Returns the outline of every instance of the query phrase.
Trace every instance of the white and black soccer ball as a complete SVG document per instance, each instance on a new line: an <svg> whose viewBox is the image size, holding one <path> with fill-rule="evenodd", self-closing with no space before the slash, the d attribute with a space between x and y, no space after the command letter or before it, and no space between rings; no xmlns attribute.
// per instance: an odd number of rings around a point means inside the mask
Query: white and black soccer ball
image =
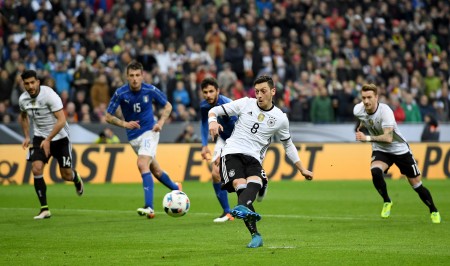
<svg viewBox="0 0 450 266"><path fill-rule="evenodd" d="M179 217L183 216L189 211L190 205L190 201L187 195L183 192L179 190L173 190L165 195L163 199L163 207L165 212L170 216L175 217Z"/></svg>

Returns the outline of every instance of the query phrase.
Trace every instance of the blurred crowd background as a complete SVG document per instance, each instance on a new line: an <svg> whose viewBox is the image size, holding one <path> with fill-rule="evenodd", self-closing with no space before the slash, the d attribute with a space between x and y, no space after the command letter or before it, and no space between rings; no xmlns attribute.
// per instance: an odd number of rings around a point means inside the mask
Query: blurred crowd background
<svg viewBox="0 0 450 266"><path fill-rule="evenodd" d="M199 83L202 79L210 75L217 78L223 94L233 99L255 95L251 83L260 74L271 74L276 84L276 105L289 115L290 120L318 123L337 123L354 121L352 109L359 100L359 91L363 83L374 83L380 87L380 100L390 105L399 123L447 122L450 118L449 78L450 24L450 1L392 0L381 1L371 0L352 1L274 0L180 0L176 1L138 0L1 0L0 21L0 123L16 122L18 115L18 98L22 91L20 75L24 69L36 69L42 79L41 83L55 89L62 98L68 121L72 123L96 122L105 123L105 111L113 91L125 83L124 69L130 61L137 60L145 66L145 82L153 84L166 93L174 108L170 121L199 121L199 103L202 99Z"/></svg>

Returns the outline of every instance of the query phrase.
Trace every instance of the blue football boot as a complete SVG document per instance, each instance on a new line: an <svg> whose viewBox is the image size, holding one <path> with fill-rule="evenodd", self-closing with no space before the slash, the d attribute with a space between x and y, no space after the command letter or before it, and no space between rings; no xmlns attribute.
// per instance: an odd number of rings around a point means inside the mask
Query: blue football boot
<svg viewBox="0 0 450 266"><path fill-rule="evenodd" d="M256 233L252 235L252 239L248 245L246 246L249 248L255 248L262 247L263 245L263 241L261 235L258 233Z"/></svg>

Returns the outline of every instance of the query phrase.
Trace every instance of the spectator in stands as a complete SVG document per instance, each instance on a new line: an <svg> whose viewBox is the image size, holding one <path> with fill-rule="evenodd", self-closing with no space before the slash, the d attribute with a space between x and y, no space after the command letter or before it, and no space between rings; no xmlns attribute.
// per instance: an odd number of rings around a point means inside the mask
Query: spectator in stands
<svg viewBox="0 0 450 266"><path fill-rule="evenodd" d="M7 108L7 104L5 102L1 102L0 100L0 122L6 124L12 121L12 118L10 113Z"/></svg>
<svg viewBox="0 0 450 266"><path fill-rule="evenodd" d="M431 66L429 66L426 71L426 76L424 79L425 89L425 93L427 96L432 98L435 97L437 91L441 89L442 84L440 79L435 73L435 69Z"/></svg>
<svg viewBox="0 0 450 266"><path fill-rule="evenodd" d="M126 19L126 25L129 31L131 31L135 28L137 27L140 32L145 27L147 23L144 10L140 1L134 1L132 5L130 10L127 12Z"/></svg>
<svg viewBox="0 0 450 266"><path fill-rule="evenodd" d="M106 136L110 144L111 143L113 144L120 143L120 141L119 137L115 134L111 128L107 127L104 130Z"/></svg>
<svg viewBox="0 0 450 266"><path fill-rule="evenodd" d="M261 67L261 59L262 61L261 54L255 49L255 45L253 41L249 40L248 39L245 43L245 51L243 60L242 65L243 63L243 79L244 87L245 87L247 91L253 85L253 81L256 75Z"/></svg>
<svg viewBox="0 0 450 266"><path fill-rule="evenodd" d="M100 103L97 107L93 108L93 113L95 118L96 117L98 121L98 122L103 123L107 123L106 120L106 111L107 105L104 103Z"/></svg>
<svg viewBox="0 0 450 266"><path fill-rule="evenodd" d="M84 92L85 95L89 95L91 87L93 83L94 79L94 75L92 71L90 70L88 65L86 61L82 59L79 66L75 71L73 75L73 81L75 92L79 92L80 91Z"/></svg>
<svg viewBox="0 0 450 266"><path fill-rule="evenodd" d="M437 100L438 102L442 103L442 112L443 112L441 120L442 122L446 122L450 121L450 97L449 93L448 82L443 82L442 88L440 92L440 95Z"/></svg>
<svg viewBox="0 0 450 266"><path fill-rule="evenodd" d="M261 50L261 60L262 64L257 76L264 75L264 74L271 75L274 73L274 68L272 54L269 43L265 41L261 43L260 52Z"/></svg>
<svg viewBox="0 0 450 266"><path fill-rule="evenodd" d="M175 140L176 143L199 143L200 141L199 137L196 134L194 128L191 124L187 124L184 129L183 131Z"/></svg>
<svg viewBox="0 0 450 266"><path fill-rule="evenodd" d="M400 124L404 122L406 118L405 112L400 103L400 101L396 95L390 95L389 100L389 106L392 110L394 114L395 120Z"/></svg>
<svg viewBox="0 0 450 266"><path fill-rule="evenodd" d="M177 110L177 106L180 105L184 105L185 107L190 105L190 102L189 93L186 89L184 82L181 80L180 80L176 82L176 88L174 92L173 93L173 105L175 110Z"/></svg>
<svg viewBox="0 0 450 266"><path fill-rule="evenodd" d="M100 131L98 135L98 137L94 142L94 143L99 144L105 144L107 143L107 139L105 134L104 131Z"/></svg>
<svg viewBox="0 0 450 266"><path fill-rule="evenodd" d="M18 50L12 50L10 53L10 58L6 60L5 64L4 66L9 75L13 75L18 69L18 67L22 60L20 59L20 55Z"/></svg>
<svg viewBox="0 0 450 266"><path fill-rule="evenodd" d="M95 140L95 143L102 144L115 144L120 143L120 140L117 135L113 132L111 128L107 127L99 133L99 137Z"/></svg>
<svg viewBox="0 0 450 266"><path fill-rule="evenodd" d="M445 121L447 113L446 115L445 111L445 107L443 103L443 102L435 100L433 103L433 109L436 110L436 116L435 118L439 121Z"/></svg>
<svg viewBox="0 0 450 266"><path fill-rule="evenodd" d="M49 53L47 59L47 61L44 65L44 70L49 71L51 74L54 70L55 72L58 64L60 64L56 61L56 57L54 53Z"/></svg>
<svg viewBox="0 0 450 266"><path fill-rule="evenodd" d="M197 83L197 76L195 72L190 72L188 78L189 79L185 82L186 88L189 94L190 102L190 107L191 107L195 110L199 110L201 95L201 90L199 90L199 86Z"/></svg>
<svg viewBox="0 0 450 266"><path fill-rule="evenodd" d="M65 110L65 115L68 123L77 123L78 121L78 114L76 111L75 104L72 102L68 102L66 106L64 112Z"/></svg>
<svg viewBox="0 0 450 266"><path fill-rule="evenodd" d="M357 105L357 100L353 88L353 84L345 80L343 83L342 89L334 90L333 99L333 105L335 112L336 122L349 122L353 121L353 108L356 103Z"/></svg>
<svg viewBox="0 0 450 266"><path fill-rule="evenodd" d="M58 35L58 42L56 45L56 57L58 61L58 62L62 62L66 60L72 60L70 52L69 43L66 39L66 35L65 32L63 32Z"/></svg>
<svg viewBox="0 0 450 266"><path fill-rule="evenodd" d="M238 80L237 80L234 85L234 86L231 87L231 92L232 100L234 100L242 98L247 96L247 94L244 88L242 81Z"/></svg>
<svg viewBox="0 0 450 266"><path fill-rule="evenodd" d="M217 23L213 23L210 30L206 33L204 41L205 41L206 45L206 49L210 56L214 61L219 68L220 68L221 65L223 61L225 53L225 48L226 48L225 44L227 40L225 33L220 29L218 24Z"/></svg>
<svg viewBox="0 0 450 266"><path fill-rule="evenodd" d="M310 121L309 115L310 114L306 111L309 110L310 101L308 101L308 98L300 91L296 90L294 96L295 96L293 100L291 100L290 105L289 120L298 122L303 121Z"/></svg>
<svg viewBox="0 0 450 266"><path fill-rule="evenodd" d="M195 69L200 66L204 65L206 67L214 64L214 60L213 59L207 51L202 50L202 47L200 43L194 43L193 46L192 50L188 59L191 69Z"/></svg>
<svg viewBox="0 0 450 266"><path fill-rule="evenodd" d="M404 110L405 114L405 118L404 122L407 122L418 123L423 121L422 118L420 110L413 97L411 93L405 92L403 94L403 101L401 104L403 110Z"/></svg>
<svg viewBox="0 0 450 266"><path fill-rule="evenodd" d="M91 113L91 110L90 105L85 103L86 104L82 104L80 111L78 114L79 120L79 122L85 123L98 122L98 119L92 111Z"/></svg>
<svg viewBox="0 0 450 266"><path fill-rule="evenodd" d="M326 88L321 83L317 89L317 96L314 97L311 102L311 109L310 118L312 122L317 123L328 123L334 121L334 114L332 106L332 102L330 97Z"/></svg>
<svg viewBox="0 0 450 266"><path fill-rule="evenodd" d="M8 73L5 69L0 69L0 103L4 102L5 103L9 105L13 87L13 83L10 79Z"/></svg>
<svg viewBox="0 0 450 266"><path fill-rule="evenodd" d="M19 98L21 94L22 94L24 90L22 84L21 74L25 69L25 68L24 64L20 64L18 67L18 71L12 76L14 80L11 94L10 99L10 106L14 114L18 114L20 112L19 103ZM12 119L15 120L17 119Z"/></svg>
<svg viewBox="0 0 450 266"><path fill-rule="evenodd" d="M68 63L69 62L65 61L57 64L55 70L50 72L52 77L55 81L55 88L58 94L61 94L63 91L70 92L71 88L72 77L73 76L68 73Z"/></svg>
<svg viewBox="0 0 450 266"><path fill-rule="evenodd" d="M434 116L436 115L436 111L433 107L431 103L430 105L429 99L427 95L424 94L420 96L419 103L419 107L421 115L421 117L425 117L427 114Z"/></svg>
<svg viewBox="0 0 450 266"><path fill-rule="evenodd" d="M63 91L60 96L63 104L63 107L66 108L67 104L68 104L70 99L69 98L69 92L65 91ZM53 82L49 82L52 80L50 77L48 80L47 78L47 83L48 81L50 84Z"/></svg>
<svg viewBox="0 0 450 266"><path fill-rule="evenodd" d="M287 67L287 63L285 58L284 49L281 43L277 42L276 41L273 45L273 57L272 55L274 68L276 71L276 73L279 78L280 81L283 82L285 81L286 71Z"/></svg>
<svg viewBox="0 0 450 266"><path fill-rule="evenodd" d="M232 69L231 63L227 62L226 61L223 65L223 70L218 73L218 78L217 80L220 87L224 90L229 92L231 88L236 82L238 79L236 74Z"/></svg>
<svg viewBox="0 0 450 266"><path fill-rule="evenodd" d="M421 141L424 142L439 142L440 133L439 129L438 122L432 115L428 114L427 113L424 117L424 119L425 125L421 135Z"/></svg>
<svg viewBox="0 0 450 266"><path fill-rule="evenodd" d="M140 50L137 56L137 60L142 63L145 71L152 72L157 66L158 68L158 63L155 57L154 53L151 49L150 46L145 44L142 50Z"/></svg>
<svg viewBox="0 0 450 266"><path fill-rule="evenodd" d="M224 61L227 62L223 65L223 69L225 69L225 64L229 63L228 67L229 65L230 70L236 73L237 77L242 80L243 74L243 68L244 50L242 46L240 46L238 41L236 38L232 38L229 42L229 46L226 47L224 54ZM226 87L221 87L224 88Z"/></svg>
<svg viewBox="0 0 450 266"><path fill-rule="evenodd" d="M177 110L171 113L172 121L184 122L189 121L193 121L197 116L195 111L193 108L189 108L182 104L178 104L177 106Z"/></svg>
<svg viewBox="0 0 450 266"><path fill-rule="evenodd" d="M90 95L92 106L93 108L97 108L102 103L106 105L109 103L110 99L110 95L109 93L110 89L108 83L107 76L104 74L100 74L95 80L90 90Z"/></svg>
<svg viewBox="0 0 450 266"><path fill-rule="evenodd" d="M196 12L192 14L191 13L190 11L186 10L183 14L183 18L181 23L183 30L183 36L185 40L189 35L193 38L193 42L196 43L200 44L204 42L206 37L205 25L202 22L199 14Z"/></svg>
<svg viewBox="0 0 450 266"><path fill-rule="evenodd" d="M53 79L51 75L49 76L45 76L41 84L53 88L56 86L56 82L55 79ZM64 105L64 102L63 103Z"/></svg>

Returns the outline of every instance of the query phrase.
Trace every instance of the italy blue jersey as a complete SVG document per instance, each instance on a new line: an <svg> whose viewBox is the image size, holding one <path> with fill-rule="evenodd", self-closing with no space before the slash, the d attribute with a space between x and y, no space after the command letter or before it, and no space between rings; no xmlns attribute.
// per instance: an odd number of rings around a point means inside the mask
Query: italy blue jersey
<svg viewBox="0 0 450 266"><path fill-rule="evenodd" d="M125 121L139 121L140 129L126 129L128 140L132 140L143 134L144 132L152 130L155 123L153 108L153 101L160 106L165 106L167 102L167 98L164 93L154 86L150 84L142 83L141 90L137 91L131 91L129 84L125 84L116 90L111 100L107 109L107 112L114 115L119 105L121 108Z"/></svg>
<svg viewBox="0 0 450 266"><path fill-rule="evenodd" d="M205 100L200 103L201 123L201 130L202 146L206 146L208 143L209 130L208 123L208 113L210 109L215 107L211 105ZM235 123L237 120L236 116L227 117L229 116L219 116L218 119L218 123L223 126L223 131L218 134L224 140L228 139L231 135L234 129ZM225 96L219 94L217 102L215 106L220 106L221 105L233 101Z"/></svg>

